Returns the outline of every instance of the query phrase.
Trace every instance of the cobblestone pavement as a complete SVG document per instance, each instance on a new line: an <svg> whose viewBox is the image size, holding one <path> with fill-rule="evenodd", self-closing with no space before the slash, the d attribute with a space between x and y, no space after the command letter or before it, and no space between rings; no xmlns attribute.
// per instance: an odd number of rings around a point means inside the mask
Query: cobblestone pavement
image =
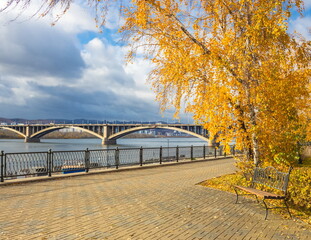
<svg viewBox="0 0 311 240"><path fill-rule="evenodd" d="M0 186L0 239L59 239L63 240L72 239L307 239L311 239L311 232L310 227L296 220L286 220L275 214L269 214L268 220L264 220L264 208L253 201L244 199L243 204L235 204L235 195L203 187L195 184L209 178L233 172L234 166L232 158L213 161L199 162L161 167L83 176L47 181L5 186Z"/></svg>

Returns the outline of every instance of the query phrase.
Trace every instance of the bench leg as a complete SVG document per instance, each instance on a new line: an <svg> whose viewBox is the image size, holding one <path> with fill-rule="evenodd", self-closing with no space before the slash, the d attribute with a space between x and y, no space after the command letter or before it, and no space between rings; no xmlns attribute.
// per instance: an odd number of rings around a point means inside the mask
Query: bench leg
<svg viewBox="0 0 311 240"><path fill-rule="evenodd" d="M271 207L269 208L266 202L265 203L265 199L263 199L264 207L265 205L266 210L265 221L267 218L268 214L268 210L270 209L277 208L286 208L291 219L292 219L292 216L289 209L288 205L286 201L286 199L282 199L284 200L284 205L287 207Z"/></svg>
<svg viewBox="0 0 311 240"><path fill-rule="evenodd" d="M265 220L267 219L268 213L268 209L269 209L265 201L265 199L263 199L263 202L266 209Z"/></svg>
<svg viewBox="0 0 311 240"><path fill-rule="evenodd" d="M284 203L286 207L290 217L292 220L292 216L289 209L288 205L286 201L286 199L284 199Z"/></svg>
<svg viewBox="0 0 311 240"><path fill-rule="evenodd" d="M235 187L234 190L236 194L236 200L235 204L239 203L238 202L238 197L239 195Z"/></svg>

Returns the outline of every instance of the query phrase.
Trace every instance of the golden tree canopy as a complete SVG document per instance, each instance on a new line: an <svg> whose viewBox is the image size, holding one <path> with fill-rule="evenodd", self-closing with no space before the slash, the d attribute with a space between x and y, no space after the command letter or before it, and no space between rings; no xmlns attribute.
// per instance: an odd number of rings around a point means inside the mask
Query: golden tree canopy
<svg viewBox="0 0 311 240"><path fill-rule="evenodd" d="M293 11L303 12L303 0L297 0L131 0L125 1L89 0L90 5L96 10L98 24L104 24L105 14L109 7L119 6L121 15L124 19L124 24L119 28L132 48L128 55L129 60L136 54L138 49L143 49L146 58L156 66L149 76L163 110L170 106L174 106L178 115L182 105L186 103L186 110L194 114L194 119L208 130L211 136L226 146L234 140L238 149L245 151L249 159L253 159L255 164L259 164L259 159L266 162L289 163L295 160L297 142L303 140L306 136L310 114L310 77L311 43L305 40L301 36L288 33L288 21ZM65 12L70 6L71 0L44 0L40 14L44 15L58 4L62 5ZM9 0L8 6L19 4L26 7L32 0Z"/></svg>

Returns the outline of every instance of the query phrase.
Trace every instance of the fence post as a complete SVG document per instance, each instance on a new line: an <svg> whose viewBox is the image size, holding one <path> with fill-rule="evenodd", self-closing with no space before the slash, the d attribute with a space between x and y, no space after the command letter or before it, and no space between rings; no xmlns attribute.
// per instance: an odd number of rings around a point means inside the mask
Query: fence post
<svg viewBox="0 0 311 240"><path fill-rule="evenodd" d="M162 163L162 145L160 148L159 157L160 158L159 161L161 165Z"/></svg>
<svg viewBox="0 0 311 240"><path fill-rule="evenodd" d="M179 148L177 144L176 151L176 160L178 163L179 159Z"/></svg>
<svg viewBox="0 0 311 240"><path fill-rule="evenodd" d="M204 144L203 147L203 159L206 159L206 149Z"/></svg>
<svg viewBox="0 0 311 240"><path fill-rule="evenodd" d="M233 145L232 148L232 153L231 153L234 157L235 155L235 145Z"/></svg>
<svg viewBox="0 0 311 240"><path fill-rule="evenodd" d="M191 154L191 160L195 159L193 157L193 145L191 145L191 152L190 150Z"/></svg>
<svg viewBox="0 0 311 240"><path fill-rule="evenodd" d="M1 182L4 182L4 151L1 151Z"/></svg>
<svg viewBox="0 0 311 240"><path fill-rule="evenodd" d="M214 156L216 159L217 155L217 149L215 145L214 150Z"/></svg>
<svg viewBox="0 0 311 240"><path fill-rule="evenodd" d="M144 165L143 164L143 150L142 145L139 152L139 154L140 166Z"/></svg>
<svg viewBox="0 0 311 240"><path fill-rule="evenodd" d="M89 172L90 162L90 152L88 148L86 148L85 155L85 172L88 173Z"/></svg>
<svg viewBox="0 0 311 240"><path fill-rule="evenodd" d="M47 157L48 163L48 170L47 168L48 172L48 176L51 177L52 169L52 158L53 160L52 155L53 154L51 148L50 150L49 148Z"/></svg>
<svg viewBox="0 0 311 240"><path fill-rule="evenodd" d="M119 151L118 146L115 150L115 161L116 169L118 169L119 165Z"/></svg>

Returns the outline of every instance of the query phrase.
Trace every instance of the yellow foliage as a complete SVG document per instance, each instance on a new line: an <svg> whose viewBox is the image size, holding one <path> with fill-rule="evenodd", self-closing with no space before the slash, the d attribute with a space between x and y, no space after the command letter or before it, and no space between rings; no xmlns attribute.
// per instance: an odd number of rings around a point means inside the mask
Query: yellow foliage
<svg viewBox="0 0 311 240"><path fill-rule="evenodd" d="M309 210L311 213L311 168L305 167L300 167L302 168L297 168L293 170L290 176L290 182L288 190L289 194L289 198L292 203L297 207L302 209Z"/></svg>
<svg viewBox="0 0 311 240"><path fill-rule="evenodd" d="M181 103L186 102L186 110L194 114L194 119L208 129L210 136L226 146L234 139L238 149L246 151L257 165L259 157L266 164L278 164L289 165L297 160L298 142L303 140L306 135L308 119L306 113L309 112L310 90L308 86L311 74L310 67L311 43L287 33L290 9L295 6L301 11L302 1L272 1L250 0L241 1L235 0L203 0L190 2L181 0L150 1L139 1L149 6L148 21L140 24L136 21L143 8L136 4L134 8L127 8L126 22L122 30L141 41L131 43L134 50L143 42L147 48L147 57L157 66L149 76L163 110L170 106L174 106L178 115Z"/></svg>
<svg viewBox="0 0 311 240"><path fill-rule="evenodd" d="M297 143L311 137L310 114L311 43L300 36L287 33L289 18L294 9L302 14L303 0L186 0L130 0L125 2L120 0L107 1L89 0L90 4L105 18L107 9L119 4L124 23L120 28L125 40L129 41L131 47L128 58L129 62L140 47L146 56L155 66L149 78L155 91L162 110L174 105L177 116L184 103L187 111L193 113L195 121L203 125L209 131L210 137L227 146L231 141L236 141L236 148L245 152L248 160L253 159L255 164L261 162L268 165L278 164L289 165L296 161L297 153L299 149ZM66 10L73 0L53 1L44 0L48 8L52 8L60 1ZM31 0L15 0L7 3L27 3Z"/></svg>

